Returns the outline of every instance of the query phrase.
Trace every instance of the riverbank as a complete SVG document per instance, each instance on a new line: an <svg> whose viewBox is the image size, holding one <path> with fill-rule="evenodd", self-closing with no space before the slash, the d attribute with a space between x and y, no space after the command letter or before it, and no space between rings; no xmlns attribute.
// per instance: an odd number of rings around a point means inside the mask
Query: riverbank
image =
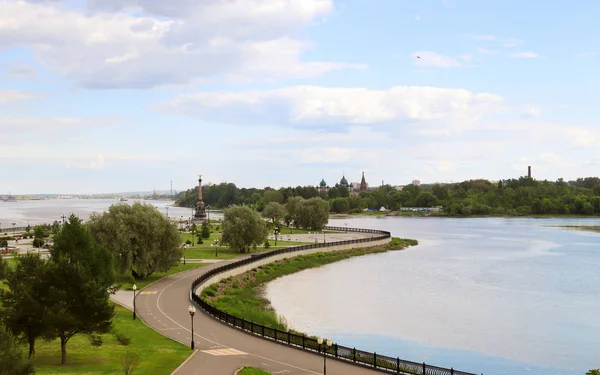
<svg viewBox="0 0 600 375"><path fill-rule="evenodd" d="M335 252L327 252L304 255L288 258L261 266L242 274L224 279L218 283L212 284L202 291L201 297L215 307L230 314L240 317L253 322L284 331L288 329L286 324L271 307L269 301L264 298L262 288L264 284L277 278L311 268L317 267L353 257L399 250L419 244L416 240L398 238L394 237L390 243L381 247L362 249L357 249Z"/></svg>

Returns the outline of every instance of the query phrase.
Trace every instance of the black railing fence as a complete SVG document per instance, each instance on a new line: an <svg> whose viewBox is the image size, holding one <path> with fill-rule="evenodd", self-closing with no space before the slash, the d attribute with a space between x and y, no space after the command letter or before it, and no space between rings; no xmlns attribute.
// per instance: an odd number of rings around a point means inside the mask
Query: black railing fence
<svg viewBox="0 0 600 375"><path fill-rule="evenodd" d="M420 363L395 358L340 345L336 343L328 348L319 345L315 338L305 336L264 326L227 313L216 308L202 299L194 292L197 287L219 273L257 262L263 259L286 253L290 253L305 250L352 244L373 242L386 239L391 237L390 232L376 230L356 228L328 227L324 228L329 231L371 233L373 236L358 239L298 246L261 253L249 258L234 262L212 269L193 281L190 292L190 298L204 311L218 320L251 334L301 349L322 354L324 349L327 356L385 372L393 373L423 375L477 375L472 373Z"/></svg>

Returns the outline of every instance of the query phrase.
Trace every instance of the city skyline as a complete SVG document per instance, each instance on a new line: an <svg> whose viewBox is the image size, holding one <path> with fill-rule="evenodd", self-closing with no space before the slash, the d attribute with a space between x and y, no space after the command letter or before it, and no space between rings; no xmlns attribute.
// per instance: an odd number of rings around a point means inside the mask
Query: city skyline
<svg viewBox="0 0 600 375"><path fill-rule="evenodd" d="M519 178L532 165L534 179L565 180L600 175L600 113L594 102L600 79L594 72L600 61L600 36L594 15L600 11L600 3L584 0L585 13L565 1L546 6L513 1L491 4L471 0L379 1L376 6L356 0L303 0L171 1L101 0L12 1L0 2L0 12L12 21L0 25L0 168L3 174L0 194L90 194L128 191L169 190L170 180L178 191L194 186L194 175L201 173L215 183L228 180L245 187L315 185L328 175L331 182L344 170L349 181L359 181L362 170L373 187L382 182L402 186L416 179L424 183L459 181L482 178L492 180Z"/></svg>

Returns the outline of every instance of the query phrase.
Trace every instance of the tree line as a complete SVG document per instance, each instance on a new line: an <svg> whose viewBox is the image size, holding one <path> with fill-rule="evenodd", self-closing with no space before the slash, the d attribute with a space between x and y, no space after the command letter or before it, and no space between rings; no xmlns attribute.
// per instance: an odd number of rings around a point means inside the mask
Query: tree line
<svg viewBox="0 0 600 375"><path fill-rule="evenodd" d="M61 363L65 364L67 360L67 344L72 337L81 334L87 335L92 345L97 346L102 344L101 334L109 332L115 308L109 301L109 296L119 288L115 284L118 275L134 278L146 278L154 272L164 272L178 264L183 254L180 234L175 225L166 218L152 205L136 203L132 205L120 204L111 206L107 212L92 214L89 220L85 223L75 215L71 215L66 222L55 229L49 259L44 259L37 252L16 256L12 266L0 258L0 279L8 288L0 290L0 373L13 375L32 374L34 370L30 362L21 357L20 343L28 343L30 360L35 354L35 344L38 339L50 340L59 339L61 351ZM44 236L45 227L37 225L34 229L37 238Z"/></svg>
<svg viewBox="0 0 600 375"><path fill-rule="evenodd" d="M422 208L441 207L444 211L439 215L456 216L483 215L543 215L547 214L600 215L600 178L596 177L579 178L573 181L555 180L538 180L529 177L501 180L494 182L482 179L470 180L457 183L424 185L406 185L400 189L387 184L352 197L346 186L332 187L327 191L320 191L314 186L301 186L276 189L239 188L233 183L209 185L203 188L203 198L206 204L216 208L224 208L233 205L245 205L262 212L270 202L286 204L293 198L297 197L305 199L320 198L327 201L331 213L356 213L366 210L378 210L382 207L394 211L407 207L418 207ZM176 204L182 207L191 207L197 201L197 187L180 193L177 197Z"/></svg>

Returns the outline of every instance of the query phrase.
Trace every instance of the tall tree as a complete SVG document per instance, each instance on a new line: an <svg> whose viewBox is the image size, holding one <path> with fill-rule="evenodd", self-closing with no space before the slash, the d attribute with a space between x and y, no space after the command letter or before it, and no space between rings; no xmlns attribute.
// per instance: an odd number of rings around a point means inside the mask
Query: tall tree
<svg viewBox="0 0 600 375"><path fill-rule="evenodd" d="M9 289L0 294L0 305L4 324L17 336L22 336L27 342L29 346L29 358L34 356L36 339L40 338L48 331L45 319L48 288L45 278L47 262L36 253L29 253L16 258L16 268L6 268L6 281Z"/></svg>
<svg viewBox="0 0 600 375"><path fill-rule="evenodd" d="M286 215L286 211L285 206L280 203L274 202L269 202L266 206L262 213L262 217L272 220L273 225L274 224L281 219Z"/></svg>
<svg viewBox="0 0 600 375"><path fill-rule="evenodd" d="M176 225L172 223L152 205L136 203L132 205L122 204L112 205L107 212L101 214L93 213L88 222L90 229L95 240L98 244L112 253L118 268L120 272L131 272L135 278L146 278L154 272L165 272L179 263L184 250L181 246L181 237Z"/></svg>
<svg viewBox="0 0 600 375"><path fill-rule="evenodd" d="M9 329L4 326L5 325L0 324L0 374L5 375L29 375L35 373L34 367L28 360L24 359L18 341Z"/></svg>
<svg viewBox="0 0 600 375"><path fill-rule="evenodd" d="M306 229L313 230L321 230L327 224L329 217L329 206L328 202L320 198L313 198L306 200L301 200L297 210L298 225Z"/></svg>
<svg viewBox="0 0 600 375"><path fill-rule="evenodd" d="M51 331L51 335L59 338L61 346L61 363L65 365L67 353L66 349L68 341L74 336L81 333L90 335L109 332L111 325L111 320L114 315L114 306L109 303L109 298L114 280L114 271L112 258L109 252L96 244L88 228L84 226L78 217L71 215L55 239L54 247L51 251L51 260L48 264L46 281L49 285L47 307L48 324Z"/></svg>
<svg viewBox="0 0 600 375"><path fill-rule="evenodd" d="M221 242L228 245L234 249L242 253L248 251L251 246L263 244L267 236L268 232L266 224L262 219L257 212L245 206L234 206L224 210L223 233Z"/></svg>

